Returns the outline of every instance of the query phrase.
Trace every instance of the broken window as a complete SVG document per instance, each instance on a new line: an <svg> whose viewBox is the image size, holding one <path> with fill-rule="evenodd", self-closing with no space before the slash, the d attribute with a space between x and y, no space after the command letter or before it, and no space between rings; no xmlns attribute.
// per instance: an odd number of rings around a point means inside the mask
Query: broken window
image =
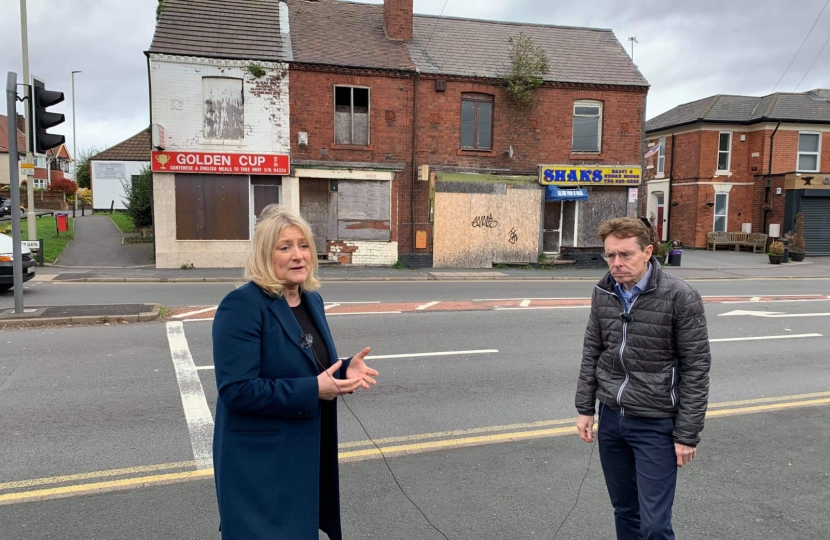
<svg viewBox="0 0 830 540"><path fill-rule="evenodd" d="M210 77L203 77L204 112L204 137L208 139L240 140L244 137L243 92L242 79Z"/></svg>
<svg viewBox="0 0 830 540"><path fill-rule="evenodd" d="M466 149L485 150L492 150L492 137L493 105L494 101L493 96L485 94L464 93L462 97L461 126L461 147Z"/></svg>
<svg viewBox="0 0 830 540"><path fill-rule="evenodd" d="M334 86L335 104L334 133L336 144L351 145L369 145L370 92L368 88L345 86Z"/></svg>

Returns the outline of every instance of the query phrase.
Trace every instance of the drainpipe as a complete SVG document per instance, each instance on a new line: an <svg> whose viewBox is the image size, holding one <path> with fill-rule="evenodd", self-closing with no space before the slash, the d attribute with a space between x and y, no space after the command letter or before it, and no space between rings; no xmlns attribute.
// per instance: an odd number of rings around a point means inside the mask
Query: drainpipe
<svg viewBox="0 0 830 540"><path fill-rule="evenodd" d="M771 182L769 176L771 173L773 158L774 142L774 138L780 126L781 122L779 121L771 135L770 142L770 151L768 165L768 171L766 181L764 200L765 206L769 201L769 195L771 186ZM763 223L761 232L765 232L767 229L767 216L768 212L763 212Z"/></svg>
<svg viewBox="0 0 830 540"><path fill-rule="evenodd" d="M674 160L675 138L675 134L671 134L671 155L670 160L669 187L668 192L669 190L668 204L664 204L664 211L666 214L666 236L667 240L671 240L670 228L671 224L671 210L672 186L673 176Z"/></svg>
<svg viewBox="0 0 830 540"><path fill-rule="evenodd" d="M416 222L415 217L416 197L417 175L417 169L416 165L417 151L416 147L417 141L417 107L418 87L420 71L417 67L413 79L413 107L412 138L412 168L411 172L412 176L411 195L411 229L410 234L411 252L415 254L415 226Z"/></svg>

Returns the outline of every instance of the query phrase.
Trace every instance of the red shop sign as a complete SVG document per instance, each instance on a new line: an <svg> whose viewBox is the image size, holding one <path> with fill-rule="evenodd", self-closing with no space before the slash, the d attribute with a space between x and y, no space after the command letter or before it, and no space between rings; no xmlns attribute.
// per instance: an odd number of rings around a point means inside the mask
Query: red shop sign
<svg viewBox="0 0 830 540"><path fill-rule="evenodd" d="M290 155L275 154L230 153L222 152L152 151L152 171L164 173L238 174L257 175L290 175Z"/></svg>

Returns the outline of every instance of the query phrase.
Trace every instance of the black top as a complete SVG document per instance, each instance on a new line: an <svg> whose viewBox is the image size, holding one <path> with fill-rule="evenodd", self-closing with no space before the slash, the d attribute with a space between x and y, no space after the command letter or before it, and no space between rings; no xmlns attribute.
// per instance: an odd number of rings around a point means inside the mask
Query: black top
<svg viewBox="0 0 830 540"><path fill-rule="evenodd" d="M322 367L318 366L318 373L329 368L331 364L328 350L309 311L307 304L301 302L298 306L290 308L304 333L312 337L312 349Z"/></svg>

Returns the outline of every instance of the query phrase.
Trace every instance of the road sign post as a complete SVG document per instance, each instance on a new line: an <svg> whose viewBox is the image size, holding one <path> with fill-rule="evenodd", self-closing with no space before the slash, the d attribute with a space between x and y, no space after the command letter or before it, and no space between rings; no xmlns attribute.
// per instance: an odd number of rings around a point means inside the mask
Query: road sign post
<svg viewBox="0 0 830 540"><path fill-rule="evenodd" d="M19 171L18 162L19 158L16 120L17 82L17 73L9 72L7 76L6 97L7 95L8 145L11 206L11 214L13 249L13 271L14 309L16 314L23 314L23 278L22 255L20 220L20 204Z"/></svg>

